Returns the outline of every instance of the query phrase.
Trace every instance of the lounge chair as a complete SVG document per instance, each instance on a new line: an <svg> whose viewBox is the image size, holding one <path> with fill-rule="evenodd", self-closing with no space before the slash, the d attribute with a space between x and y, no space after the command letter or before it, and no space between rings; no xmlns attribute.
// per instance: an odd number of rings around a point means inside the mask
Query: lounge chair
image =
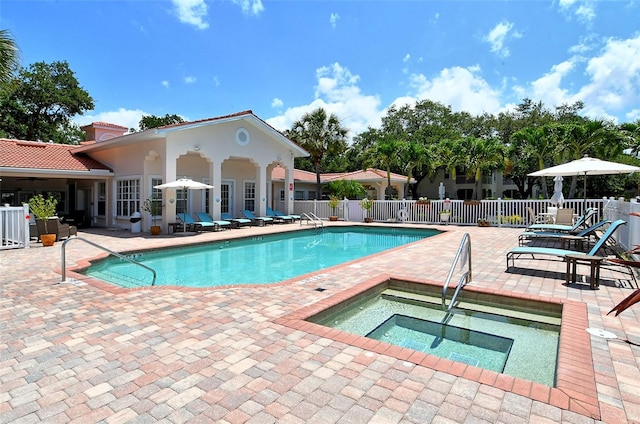
<svg viewBox="0 0 640 424"><path fill-rule="evenodd" d="M287 216L292 218L295 223L296 219L298 221L302 220L300 215L292 214L286 214L286 215L281 212L277 210L273 210L273 213L277 216L282 217ZM267 207L267 212L272 209L268 208Z"/></svg>
<svg viewBox="0 0 640 424"><path fill-rule="evenodd" d="M290 216L282 214L279 215L274 211L271 208L267 207L266 210L267 217L273 218L275 222L282 223L292 223L294 220L294 218Z"/></svg>
<svg viewBox="0 0 640 424"><path fill-rule="evenodd" d="M251 225L252 223L253 222L249 219L243 218L232 218L232 216L228 213L221 213L221 218L232 223L232 228L238 228L242 226Z"/></svg>
<svg viewBox="0 0 640 424"><path fill-rule="evenodd" d="M569 236L570 235L573 237L579 238L588 239L589 236L594 235L596 231L602 227L611 222L608 220L603 220L585 229L575 233L571 234L564 232L531 231L527 231L520 234L518 238L520 246L523 246L525 241L533 239L544 238L552 239L556 239Z"/></svg>
<svg viewBox="0 0 640 424"><path fill-rule="evenodd" d="M178 213L177 216L180 221L185 225L185 231L192 231L199 232L205 230L216 231L216 224L209 222L199 222L194 220L192 216L185 213Z"/></svg>
<svg viewBox="0 0 640 424"><path fill-rule="evenodd" d="M208 213L204 212L199 212L197 213L196 214L196 218L201 222L211 222L215 224L217 224L217 226L216 230L223 229L227 229L231 228L232 224L230 221L222 220L213 220L213 219Z"/></svg>
<svg viewBox="0 0 640 424"><path fill-rule="evenodd" d="M272 224L274 223L274 219L269 217L258 217L254 215L252 211L248 210L241 210L242 213L246 218L251 220L253 225L263 226L267 224Z"/></svg>
<svg viewBox="0 0 640 424"><path fill-rule="evenodd" d="M573 225L551 224L534 224L529 226L528 229L533 231L537 230L559 232L563 231L568 233L580 231L581 227L588 224L589 220L595 215L596 211L592 208L588 208L584 215L580 216Z"/></svg>
<svg viewBox="0 0 640 424"><path fill-rule="evenodd" d="M515 265L515 259L516 259L523 255L531 255L532 259L537 259L536 256L554 256L564 258L567 254L578 255L588 255L595 256L600 249L604 247L606 243L619 226L627 223L623 220L618 220L613 222L602 236L588 253L571 250L552 248L525 246L519 246L514 248L506 254L507 264L507 270ZM511 260L512 266L509 265L509 260Z"/></svg>

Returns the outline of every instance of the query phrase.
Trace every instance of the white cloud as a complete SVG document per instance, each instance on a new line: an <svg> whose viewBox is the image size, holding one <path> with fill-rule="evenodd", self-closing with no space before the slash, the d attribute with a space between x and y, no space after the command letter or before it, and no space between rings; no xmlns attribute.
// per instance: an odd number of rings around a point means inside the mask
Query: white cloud
<svg viewBox="0 0 640 424"><path fill-rule="evenodd" d="M187 84L192 84L196 82L197 80L197 78L193 76L188 76L184 78L184 82Z"/></svg>
<svg viewBox="0 0 640 424"><path fill-rule="evenodd" d="M205 29L209 27L209 24L203 20L207 15L207 6L204 0L171 0L175 8L175 12L180 22L196 27L198 29Z"/></svg>
<svg viewBox="0 0 640 424"><path fill-rule="evenodd" d="M491 51L500 57L505 58L509 56L510 52L509 48L504 45L510 39L517 39L523 36L517 31L513 31L514 24L507 21L503 21L496 25L487 35L483 40L489 43L491 47Z"/></svg>
<svg viewBox="0 0 640 424"><path fill-rule="evenodd" d="M622 110L627 107L633 107L640 104L640 34L633 38L624 40L614 39L608 39L599 56L593 57L588 60L585 71L591 81L579 90L576 97L584 101L586 105L597 105L607 110Z"/></svg>
<svg viewBox="0 0 640 424"><path fill-rule="evenodd" d="M341 121L342 125L349 129L349 138L366 130L368 126L379 127L383 113L380 109L380 100L378 96L364 95L356 84L359 82L359 76L351 73L348 69L343 67L338 62L328 66L322 67L316 70L317 84L315 88L315 99L309 104L286 109L284 113L267 120L269 124L280 130L290 129L294 121L301 118L304 114L320 107L324 108L328 113L334 113Z"/></svg>
<svg viewBox="0 0 640 424"><path fill-rule="evenodd" d="M569 104L579 101L583 101L585 105L584 113L588 116L595 118L609 118L614 119L613 114L640 104L640 34L634 38L623 40L610 38L606 40L598 55L588 58L576 56L552 67L550 71L541 77L525 86L514 86L515 93L521 98L527 97L538 100L549 106L558 106L562 104ZM563 86L563 82L570 72L580 73L589 78L587 82L571 91ZM631 118L635 116L634 112L630 112Z"/></svg>
<svg viewBox="0 0 640 424"><path fill-rule="evenodd" d="M264 12L264 7L261 0L231 0L235 4L241 6L243 13L250 14L258 16L263 10Z"/></svg>
<svg viewBox="0 0 640 424"><path fill-rule="evenodd" d="M453 111L465 111L475 115L485 113L498 113L501 109L501 92L490 86L488 82L482 78L479 66L464 67L455 67L443 69L438 75L431 79L422 74L413 74L410 78L414 92L411 97L402 97L394 101L395 105L410 104L412 100L428 99L439 102L445 105L450 105Z"/></svg>
<svg viewBox="0 0 640 424"><path fill-rule="evenodd" d="M166 88L170 88L170 84L169 81L165 80L163 80L162 82L161 80L161 85Z"/></svg>
<svg viewBox="0 0 640 424"><path fill-rule="evenodd" d="M568 14L574 14L579 22L583 23L588 25L592 23L596 16L595 5L593 0L584 0L580 1L576 0L560 0L558 4L559 4L561 11L562 11Z"/></svg>
<svg viewBox="0 0 640 424"><path fill-rule="evenodd" d="M93 122L104 122L123 126L129 128L138 128L138 125L143 115L151 115L151 114L139 109L131 110L120 108L116 111L103 112L96 114L78 115L72 120L79 126L87 125Z"/></svg>
<svg viewBox="0 0 640 424"><path fill-rule="evenodd" d="M514 90L520 98L529 98L539 100L549 107L559 106L564 103L573 103L576 99L565 89L561 87L563 79L575 68L575 63L569 60L553 66L550 71L541 77L524 87L520 86L514 86Z"/></svg>
<svg viewBox="0 0 640 424"><path fill-rule="evenodd" d="M284 104L282 100L278 98L274 98L272 101L271 106L273 108L281 108L283 105Z"/></svg>
<svg viewBox="0 0 640 424"><path fill-rule="evenodd" d="M411 57L411 55L407 53L403 59L403 62L406 63L410 61Z"/></svg>
<svg viewBox="0 0 640 424"><path fill-rule="evenodd" d="M334 28L335 30L337 23L337 22L340 18L340 15L337 13L331 13L330 18L330 23L333 29Z"/></svg>
<svg viewBox="0 0 640 424"><path fill-rule="evenodd" d="M218 76L214 76L213 79L214 84L216 87L220 85L221 84Z"/></svg>

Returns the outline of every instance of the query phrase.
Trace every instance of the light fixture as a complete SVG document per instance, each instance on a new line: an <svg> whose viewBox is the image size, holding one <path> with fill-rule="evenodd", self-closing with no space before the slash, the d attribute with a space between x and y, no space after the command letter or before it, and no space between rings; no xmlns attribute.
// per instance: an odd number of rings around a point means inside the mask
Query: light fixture
<svg viewBox="0 0 640 424"><path fill-rule="evenodd" d="M195 145L194 148L194 149L196 152L200 151L200 147L199 145Z"/></svg>

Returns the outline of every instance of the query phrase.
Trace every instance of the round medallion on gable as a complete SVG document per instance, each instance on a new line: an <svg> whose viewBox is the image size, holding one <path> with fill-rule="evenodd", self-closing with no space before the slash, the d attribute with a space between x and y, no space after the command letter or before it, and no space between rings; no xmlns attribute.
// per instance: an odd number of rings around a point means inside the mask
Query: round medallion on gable
<svg viewBox="0 0 640 424"><path fill-rule="evenodd" d="M248 130L244 128L240 127L242 128L238 128L235 134L235 138L237 143L242 146L249 144L250 140L250 134Z"/></svg>

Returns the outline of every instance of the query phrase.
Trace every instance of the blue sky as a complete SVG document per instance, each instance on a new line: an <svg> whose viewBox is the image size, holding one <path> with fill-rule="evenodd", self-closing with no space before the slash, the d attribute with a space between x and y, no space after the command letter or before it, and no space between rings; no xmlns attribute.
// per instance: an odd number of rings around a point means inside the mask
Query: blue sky
<svg viewBox="0 0 640 424"><path fill-rule="evenodd" d="M506 112L527 97L551 107L580 100L586 104L585 115L628 123L640 119L640 1L559 0L555 1L320 1L200 0L71 1L3 0L0 4L0 27L11 31L20 49L23 67L38 61L67 60L80 83L94 99L96 109L74 120L80 125L99 120L135 128L142 114L177 114L189 120L218 116L249 109L279 129L286 129L304 114L320 105L338 116L352 136L379 124L388 107L428 99L474 114Z"/></svg>

